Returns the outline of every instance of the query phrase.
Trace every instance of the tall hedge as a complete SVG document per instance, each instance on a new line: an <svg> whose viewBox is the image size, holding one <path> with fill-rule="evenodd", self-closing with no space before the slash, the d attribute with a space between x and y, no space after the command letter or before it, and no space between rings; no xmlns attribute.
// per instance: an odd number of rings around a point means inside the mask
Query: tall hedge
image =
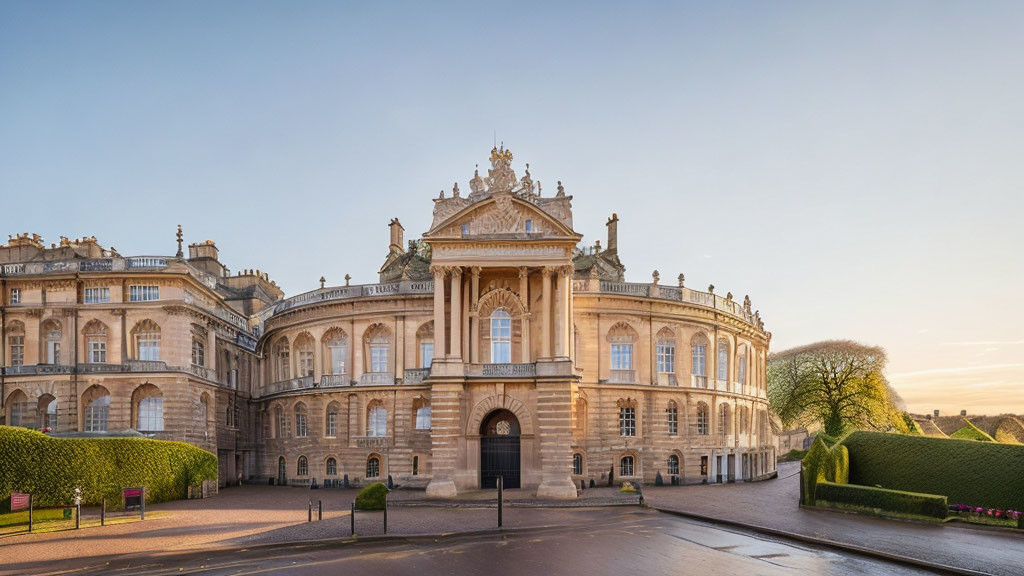
<svg viewBox="0 0 1024 576"><path fill-rule="evenodd" d="M121 503L121 489L128 487L145 486L147 503L186 498L189 485L199 485L205 480L216 480L218 472L216 455L185 443L135 438L99 438L77 439L53 438L29 429L0 426L0 499L6 500L12 492L32 493L37 507L68 505L72 503L74 487L80 488L84 505L98 505L105 496L110 507L119 507Z"/></svg>
<svg viewBox="0 0 1024 576"><path fill-rule="evenodd" d="M838 484L825 481L817 482L815 498L817 505L839 508L865 509L873 511L880 510L897 513L931 517L945 519L948 513L947 498L941 495L923 494L849 484Z"/></svg>
<svg viewBox="0 0 1024 576"><path fill-rule="evenodd" d="M802 461L802 465L804 473L804 504L815 505L816 487L819 482L833 482L841 484L848 483L850 468L848 449L841 443L832 440L833 445L830 447L820 433L815 439Z"/></svg>
<svg viewBox="0 0 1024 576"><path fill-rule="evenodd" d="M987 508L1024 510L1024 446L946 438L922 437L876 432L857 431L848 436L843 443L849 449L850 467L849 483L919 493L945 495L951 504L963 504Z"/></svg>

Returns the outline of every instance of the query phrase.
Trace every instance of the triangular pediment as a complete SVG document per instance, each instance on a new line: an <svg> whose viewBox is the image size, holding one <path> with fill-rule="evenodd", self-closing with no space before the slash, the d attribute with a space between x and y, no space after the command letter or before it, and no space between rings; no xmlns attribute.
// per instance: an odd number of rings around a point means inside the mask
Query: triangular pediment
<svg viewBox="0 0 1024 576"><path fill-rule="evenodd" d="M452 203L455 210L443 217L435 220L435 225L424 235L424 239L498 239L502 240L517 239L531 240L552 239L580 239L579 235L571 229L571 197L553 198L542 207L509 193L498 193L478 202Z"/></svg>

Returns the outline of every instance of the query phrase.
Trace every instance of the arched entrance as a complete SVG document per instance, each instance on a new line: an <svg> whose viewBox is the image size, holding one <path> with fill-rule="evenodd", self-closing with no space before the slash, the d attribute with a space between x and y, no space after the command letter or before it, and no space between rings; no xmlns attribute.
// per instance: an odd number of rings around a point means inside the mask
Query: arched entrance
<svg viewBox="0 0 1024 576"><path fill-rule="evenodd" d="M286 463L285 458L281 455L278 462L278 479L277 481L279 485L285 485L287 480L286 479Z"/></svg>
<svg viewBox="0 0 1024 576"><path fill-rule="evenodd" d="M510 410L499 409L493 412L482 421L480 429L480 488L496 488L498 476L502 477L504 488L520 488L520 464L521 460L520 441L520 427L518 419Z"/></svg>

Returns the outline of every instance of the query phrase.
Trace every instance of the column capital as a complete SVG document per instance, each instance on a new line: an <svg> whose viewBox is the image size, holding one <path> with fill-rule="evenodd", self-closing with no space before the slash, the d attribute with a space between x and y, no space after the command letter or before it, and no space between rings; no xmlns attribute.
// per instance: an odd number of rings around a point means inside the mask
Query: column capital
<svg viewBox="0 0 1024 576"><path fill-rule="evenodd" d="M463 272L462 267L456 266L452 266L449 271L450 275L454 278L461 278Z"/></svg>
<svg viewBox="0 0 1024 576"><path fill-rule="evenodd" d="M470 268L470 270L472 278L477 279L479 278L481 271L481 267L477 266L474 266Z"/></svg>
<svg viewBox="0 0 1024 576"><path fill-rule="evenodd" d="M440 265L430 265L430 271L435 278L439 277L444 278L447 273L447 267Z"/></svg>
<svg viewBox="0 0 1024 576"><path fill-rule="evenodd" d="M521 266L518 270L518 274L519 278L524 278L528 277L529 273L529 268L526 266Z"/></svg>

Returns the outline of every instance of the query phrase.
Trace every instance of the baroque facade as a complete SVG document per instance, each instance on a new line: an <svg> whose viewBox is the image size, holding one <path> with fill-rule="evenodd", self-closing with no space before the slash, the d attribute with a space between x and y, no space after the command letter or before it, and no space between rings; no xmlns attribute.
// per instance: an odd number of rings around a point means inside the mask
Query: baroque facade
<svg viewBox="0 0 1024 576"><path fill-rule="evenodd" d="M251 270L231 276L211 241L191 245L185 258L180 233L175 257L123 257L87 238L45 248L37 235L20 234L0 249L0 320L4 337L0 398L6 423L80 434L135 429L154 437L187 441L219 454L222 484L244 479L291 484L362 484L391 476L397 484L426 487L428 496L446 497L497 483L527 489L542 497L573 498L580 482L653 481L657 475L685 483L759 480L775 473L775 442L769 419L765 369L770 337L750 303L687 287L681 274L676 284L626 283L617 251L617 215L609 218L607 243L580 248L581 235L573 231L572 200L559 182L556 194L546 198L528 170L517 179L510 150L492 149L487 177L475 172L464 197L458 186L434 199L432 224L422 238L405 243L401 223L391 220L389 250L376 284L322 287L287 299L265 273Z"/></svg>

